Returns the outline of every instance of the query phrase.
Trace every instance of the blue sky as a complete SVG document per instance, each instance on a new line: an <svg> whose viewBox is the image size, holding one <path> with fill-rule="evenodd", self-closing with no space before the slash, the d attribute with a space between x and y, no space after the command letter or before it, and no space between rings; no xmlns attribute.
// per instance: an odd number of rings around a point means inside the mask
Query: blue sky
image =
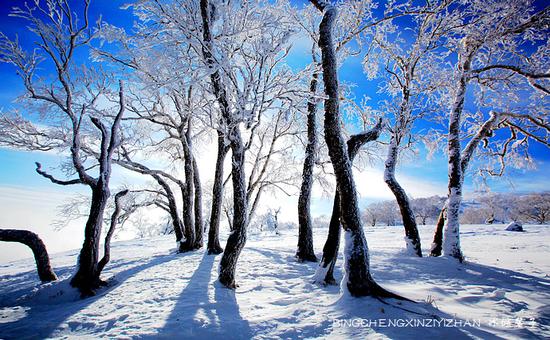
<svg viewBox="0 0 550 340"><path fill-rule="evenodd" d="M29 229L38 233L53 253L77 248L83 240L82 221L73 221L60 233L53 228L53 222L58 218L58 207L77 193L88 195L88 188L81 186L62 187L51 183L36 173L34 164L37 160L52 172L64 156L50 153L27 152L0 148L0 227ZM426 152L420 148L420 156L398 168L397 178L411 196L420 197L446 193L447 161L445 155L437 155L432 161L425 158ZM497 180L490 183L493 190L523 192L549 190L550 154L545 147L535 145L532 150L539 169L531 172L515 171L510 173L514 184L513 188L507 181ZM356 173L356 181L362 207L374 201L392 198L391 193L382 180L382 163ZM379 81L367 81L362 71L359 59L350 59L340 69L340 81L355 84L355 97L359 99L366 95L374 100L370 104L376 107L376 102L381 96L377 93ZM0 109L6 112L18 107L14 100L23 93L23 87L12 66L0 63ZM90 9L92 23L102 14L103 20L116 25L130 28L134 20L130 12L118 8L127 1L94 0ZM33 48L33 42L26 30L24 21L8 16L12 6L21 6L25 1L13 0L2 0L0 4L0 30L12 38L16 33L27 48ZM282 207L280 221L296 221L297 197L270 197L266 195L262 198L273 207ZM3 244L0 253L0 263L33 255L27 247L17 244ZM294 68L310 63L310 42L300 41L291 55L289 62ZM312 201L312 214L316 216L330 213L332 205L332 194L322 196L314 191L314 197ZM204 152L198 159L202 180L208 182L208 169L214 169L215 152ZM112 185L143 181L143 177L116 169L113 174ZM466 180L466 193L473 191L471 180ZM301 5L307 1L295 0L295 4ZM424 125L418 129L424 129L430 126ZM70 0L71 4L80 2ZM85 54L78 57L85 58Z"/></svg>
<svg viewBox="0 0 550 340"><path fill-rule="evenodd" d="M28 186L46 188L54 185L39 176L34 171L34 161L40 161L49 166L55 166L60 159L57 155L15 151L0 148L0 185L9 186ZM491 181L492 187L498 191L514 190L519 192L535 190L550 190L547 173L550 169L550 154L546 147L533 143L532 153L538 164L538 170L530 172L516 171L511 173L516 186L512 188L506 181ZM444 155L439 155L430 161L425 158L425 153L421 148L420 157L413 162L404 164L398 172L398 175L414 178L441 188L437 193L445 192L447 173L447 163ZM356 98L361 99L364 94L372 98L371 105L376 106L376 102L381 96L377 93L379 81L367 81L361 70L360 59L356 58L347 61L340 71L341 81L357 84L354 89ZM91 21L95 22L101 13L104 20L110 23L128 28L133 24L133 18L130 12L119 8L126 1L93 1L90 10ZM19 79L11 65L0 64L0 72L2 79L0 83L0 106L5 112L17 107L13 100L24 91ZM0 30L12 38L16 33L28 48L32 48L33 44L25 28L25 22L18 18L8 17L11 7L23 5L24 1L8 0L3 0L0 6ZM290 63L294 65L306 64L310 61L309 48L304 46L292 53ZM295 4L302 4L306 1L300 0ZM423 123L422 129L430 126ZM381 164L377 164L377 168L381 168Z"/></svg>

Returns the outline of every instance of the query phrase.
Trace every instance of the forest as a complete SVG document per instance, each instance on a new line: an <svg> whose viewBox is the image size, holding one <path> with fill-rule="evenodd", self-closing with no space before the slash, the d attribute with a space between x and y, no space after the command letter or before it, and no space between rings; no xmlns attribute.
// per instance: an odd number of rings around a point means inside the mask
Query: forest
<svg viewBox="0 0 550 340"><path fill-rule="evenodd" d="M496 250L500 242L512 242L510 247L543 262L550 249L542 244L549 237L550 187L540 187L529 192L491 192L492 183L508 176L548 168L550 88L550 7L542 1L519 0L347 1L233 0L144 0L116 3L116 12L93 0L35 0L5 3L18 29L0 32L0 60L20 91L0 112L0 144L1 150L56 155L58 162L34 162L35 175L51 185L85 193L60 205L59 234L71 222L79 222L83 245L58 271L54 254L48 254L40 233L0 224L0 241L23 243L33 251L41 285L25 275L26 288L14 289L19 266L6 265L0 279L10 284L0 291L0 338L81 336L124 337L220 336L232 331L235 338L353 336L377 335L354 325L351 333L332 333L344 319L362 318L352 311L360 308L371 319L388 309L387 318L446 319L431 294L422 301L407 289L408 275L441 274L436 285L446 286L443 276L478 281L468 275L478 267L480 277L494 283L502 261L480 264L477 247L488 232ZM142 254L152 263L158 260L159 270L153 274L156 290L163 290L161 275L183 275L173 261L198 264L186 288L191 296L206 288L206 306L210 284L217 298L210 312L216 314L218 326L197 323L199 312L186 323L167 318L164 331L117 333L115 329L96 327L86 334L86 317L55 332L72 314L101 300L133 277L130 268L117 272L129 257ZM304 316L271 327L241 317L236 299L255 280L261 290L262 264L250 256L264 256L266 270L300 283L301 294L277 280L274 287L312 298L338 293L342 313L326 322ZM444 159L445 169L435 168L447 182L440 187L441 196L413 197L406 164L428 164L433 158ZM532 328L515 327L513 337L548 337L550 309L526 304L505 317L536 322ZM68 297L55 314L54 328L25 334L24 326L40 318L48 303L39 302L53 290ZM522 272L519 266L506 269L526 279L542 301L550 301L548 275ZM448 329L440 325L434 334L482 337L508 334L481 327ZM392 198L366 204L359 192L372 191L380 181ZM280 220L280 202L298 198L291 222ZM380 176L364 181L356 173L380 165ZM124 247L115 237L128 230L138 236ZM329 204L320 215L315 199L321 194ZM399 257L380 260L370 260L389 249ZM397 266L407 264L403 274L386 282ZM506 279L495 289L515 291L515 285ZM342 80L351 67L357 82ZM505 234L507 224L525 233ZM511 301L496 291L497 304ZM138 283L129 299L140 299ZM192 277L207 280L194 288ZM381 332L391 339L406 334ZM289 334L280 327L297 324ZM309 331L308 321L322 328ZM160 249L171 258L157 257ZM229 328L220 326L225 315ZM482 256L491 257L489 245ZM387 248L376 243L387 239Z"/></svg>

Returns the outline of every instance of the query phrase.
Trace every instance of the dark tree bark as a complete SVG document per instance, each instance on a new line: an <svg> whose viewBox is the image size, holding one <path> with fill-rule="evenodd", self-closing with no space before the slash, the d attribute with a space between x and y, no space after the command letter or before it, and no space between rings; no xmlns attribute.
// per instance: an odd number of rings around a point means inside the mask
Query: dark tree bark
<svg viewBox="0 0 550 340"><path fill-rule="evenodd" d="M316 262L317 258L314 253L312 230L312 222L310 210L311 193L313 182L313 172L315 161L317 145L317 120L316 116L317 110L317 105L315 97L318 85L318 73L314 71L310 84L310 88L311 98L307 105L308 114L307 119L307 137L306 156L304 163L302 177L302 182L298 202L298 212L299 230L297 251L296 256L299 261L305 261ZM315 53L314 49L312 53L315 62Z"/></svg>
<svg viewBox="0 0 550 340"><path fill-rule="evenodd" d="M168 202L168 208L177 242L177 248L180 253L183 250L181 249L184 237L183 233L184 227L183 223L179 215L178 211L177 202L174 194L168 183L159 175L152 175L163 189L166 195Z"/></svg>
<svg viewBox="0 0 550 340"><path fill-rule="evenodd" d="M203 40L204 42L202 51L205 61L209 67L216 70L210 76L211 84L213 92L219 103L223 119L228 127L228 137L232 153L233 212L233 230L228 238L225 251L220 262L219 279L220 283L229 288L236 288L235 273L238 258L246 242L247 210L247 201L246 184L244 164L245 150L239 128L239 122L234 120L233 116L230 111L228 96L222 82L221 76L219 71L216 67L213 55L213 47L212 38L210 30L210 5L208 0L200 0L200 6L203 28Z"/></svg>
<svg viewBox="0 0 550 340"><path fill-rule="evenodd" d="M415 217L408 197L405 191L398 182L395 177L395 170L399 145L394 136L392 136L389 147L387 159L385 163L384 180L394 195L398 204L402 218L404 227L407 246L408 249L418 256L422 258L421 243Z"/></svg>
<svg viewBox="0 0 550 340"><path fill-rule="evenodd" d="M73 20L76 14L70 7L68 2L35 2L34 6L23 8L21 16L29 21L29 31L37 35L41 41L39 48L40 52L26 56L21 53L19 43L15 43L16 49L12 51L7 50L7 57L16 67L25 87L29 99L47 104L51 110L64 115L64 121L56 120L57 126L62 126L71 140L66 141L70 146L71 166L79 178L68 180L60 180L42 171L38 162L36 172L56 184L62 185L83 184L89 186L92 192L92 201L85 229L85 237L77 265L77 271L70 282L72 286L79 289L83 295L90 295L101 283L98 262L99 239L101 231L105 206L109 195L109 182L111 174L112 153L119 147L120 141L118 137L120 124L125 107L122 82L119 82L119 111L109 128L97 117L90 117L91 121L100 132L100 151L94 171L98 172L97 178L91 175L80 154L82 147L80 131L84 119L88 116L88 112L97 105L97 99L104 95L109 85L105 84L96 85L96 78L91 73L80 70L73 74L74 70L81 69L74 62L73 58L81 47L88 45L95 34L89 29L89 20ZM56 75L36 88L35 78L36 62L44 57L48 60L46 73ZM78 17L88 18L89 1L85 1ZM59 34L44 34L44 30L63 31ZM66 145L59 145L54 148L62 150ZM59 13L72 13L65 16ZM82 92L90 92L89 96Z"/></svg>
<svg viewBox="0 0 550 340"><path fill-rule="evenodd" d="M188 117L186 124L187 130L184 134L183 130L185 127L183 123L180 127L179 135L182 137L180 139L184 155L184 161L185 183L184 187L181 187L183 202L182 216L184 225L184 234L185 240L179 249L184 252L195 249L195 236L194 205L194 201L195 197L194 192L194 179L193 156L191 151L190 136L190 120Z"/></svg>
<svg viewBox="0 0 550 340"><path fill-rule="evenodd" d="M315 281L325 284L336 284L333 274L339 248L341 228L340 220L341 216L340 200L340 196L337 191L334 198L332 214L330 219L328 236L323 249L323 255L317 271L315 275ZM347 143L348 155L352 163L359 150L364 144L376 140L379 136L382 130L382 120L379 120L374 128L367 132L355 135L350 138Z"/></svg>
<svg viewBox="0 0 550 340"><path fill-rule="evenodd" d="M325 102L325 122L324 127L326 143L329 150L329 155L335 172L337 187L341 202L341 220L343 228L346 232L346 275L347 279L346 286L351 295L356 297L369 295L386 297L401 298L379 286L371 275L368 250L360 217L355 184L352 173L351 163L347 151L347 147L340 130L339 91L336 54L332 34L332 27L337 15L336 9L328 3L316 0L310 0L314 5L324 13L322 21L319 28L320 32L320 40L319 45L322 52L323 81L327 98Z"/></svg>
<svg viewBox="0 0 550 340"><path fill-rule="evenodd" d="M105 266L110 260L110 243L115 230L117 224L117 220L121 210L120 205L120 199L128 193L128 190L124 190L119 192L115 196L115 207L113 212L111 216L110 225L109 229L105 237L104 246L104 254L102 258L98 264L98 271L101 273Z"/></svg>
<svg viewBox="0 0 550 340"><path fill-rule="evenodd" d="M220 264L219 281L225 286L229 288L236 288L235 277L235 272L238 258L246 242L247 206L245 178L244 163L244 150L239 130L234 128L231 145L233 166L232 169L233 195L233 230L230 234Z"/></svg>
<svg viewBox="0 0 550 340"><path fill-rule="evenodd" d="M214 181L213 185L212 204L209 229L208 238L208 254L219 254L223 252L223 248L220 246L219 237L219 225L221 217L223 194L223 171L224 161L229 149L225 142L224 134L218 130L218 147Z"/></svg>
<svg viewBox="0 0 550 340"><path fill-rule="evenodd" d="M99 279L101 273L98 267L99 246L104 212L110 194L109 187L109 182L111 174L112 156L116 148L121 144L118 136L120 127L120 122L125 109L123 86L121 81L119 84L119 111L114 120L109 132L104 124L98 118L92 118L92 122L101 132L101 151L99 157L99 176L95 180L86 174L85 182L92 188L92 200L90 210L85 228L85 237L78 261L78 268L70 283L73 287L78 288L83 296L89 296L95 294L94 290L105 283ZM73 155L73 162L81 166L78 159ZM84 177L84 169L79 176Z"/></svg>
<svg viewBox="0 0 550 340"><path fill-rule="evenodd" d="M445 202L445 206L442 208L438 217L434 234L434 237L431 248L430 256L435 256L433 257L441 256L442 251L443 229L445 222L446 207L446 203Z"/></svg>
<svg viewBox="0 0 550 340"><path fill-rule="evenodd" d="M204 225L202 213L202 191L200 179L199 174L199 170L195 158L193 158L193 165L194 175L193 177L195 193L194 199L195 229L195 241L194 248L199 249L203 247L203 243Z"/></svg>
<svg viewBox="0 0 550 340"><path fill-rule="evenodd" d="M47 250L43 242L38 235L30 231L25 230L5 229L0 229L0 241L11 242L18 242L27 246L32 250L35 260L39 277L42 282L50 282L58 279L51 266Z"/></svg>
<svg viewBox="0 0 550 340"><path fill-rule="evenodd" d="M99 247L104 211L110 195L108 184L103 181L98 181L97 188L92 188L92 200L87 222L85 228L85 239L78 260L78 268L77 272L71 280L71 286L79 288L83 296L95 295L94 290L104 284L100 279L100 273L98 265L99 255Z"/></svg>

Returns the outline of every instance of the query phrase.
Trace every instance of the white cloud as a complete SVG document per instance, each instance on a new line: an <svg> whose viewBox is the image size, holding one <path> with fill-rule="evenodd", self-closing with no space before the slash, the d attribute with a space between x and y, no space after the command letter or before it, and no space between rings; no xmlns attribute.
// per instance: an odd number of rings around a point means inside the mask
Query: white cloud
<svg viewBox="0 0 550 340"><path fill-rule="evenodd" d="M359 196L373 200L382 200L393 199L394 196L386 184L383 180L383 170L370 168L360 171L354 169L355 180ZM435 183L422 178L397 174L396 176L398 181L410 197L426 197L434 195L445 195L446 191L446 186Z"/></svg>

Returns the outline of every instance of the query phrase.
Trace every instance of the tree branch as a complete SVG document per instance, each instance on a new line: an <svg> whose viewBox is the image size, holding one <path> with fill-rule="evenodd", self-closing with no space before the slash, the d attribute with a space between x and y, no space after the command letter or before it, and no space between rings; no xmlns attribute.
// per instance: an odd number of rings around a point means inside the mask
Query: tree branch
<svg viewBox="0 0 550 340"><path fill-rule="evenodd" d="M66 180L60 180L55 178L51 175L42 170L41 169L41 165L39 162L35 162L36 166L36 172L42 176L50 180L52 183L62 185L85 184L80 179Z"/></svg>

